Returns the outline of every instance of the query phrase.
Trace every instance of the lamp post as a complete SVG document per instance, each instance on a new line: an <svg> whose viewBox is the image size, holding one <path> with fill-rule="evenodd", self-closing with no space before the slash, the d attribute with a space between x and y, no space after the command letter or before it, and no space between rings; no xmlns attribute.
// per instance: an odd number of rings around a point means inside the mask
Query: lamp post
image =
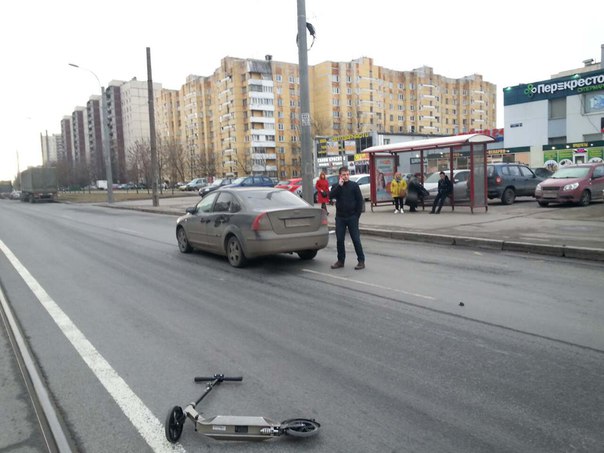
<svg viewBox="0 0 604 453"><path fill-rule="evenodd" d="M91 70L72 63L68 63L70 66L90 72L96 79L101 90L101 118L103 134L102 145L103 152L105 159L107 187L107 203L113 203L113 184L109 137L108 121L107 106L107 102L105 94L105 89L102 85L97 75Z"/></svg>

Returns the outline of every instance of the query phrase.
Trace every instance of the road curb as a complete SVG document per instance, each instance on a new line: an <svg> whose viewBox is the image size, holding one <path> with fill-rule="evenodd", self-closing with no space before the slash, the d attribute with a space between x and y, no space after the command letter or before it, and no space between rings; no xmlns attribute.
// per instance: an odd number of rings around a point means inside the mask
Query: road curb
<svg viewBox="0 0 604 453"><path fill-rule="evenodd" d="M581 247L571 246L564 246L564 256L569 258L584 259L596 261L604 261L604 249L593 249Z"/></svg>

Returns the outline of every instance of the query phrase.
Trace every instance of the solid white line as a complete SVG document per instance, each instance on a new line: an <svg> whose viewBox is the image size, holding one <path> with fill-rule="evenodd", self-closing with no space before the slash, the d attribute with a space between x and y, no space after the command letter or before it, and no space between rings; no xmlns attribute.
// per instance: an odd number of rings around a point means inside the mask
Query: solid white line
<svg viewBox="0 0 604 453"><path fill-rule="evenodd" d="M23 279L42 305L48 312L62 332L71 343L86 363L154 452L185 452L184 448L179 444L170 444L164 436L164 428L162 424L88 340L78 328L53 300L5 244L0 239L0 249Z"/></svg>
<svg viewBox="0 0 604 453"><path fill-rule="evenodd" d="M353 282L360 285L368 286L385 290L395 292L401 293L413 296L430 300L436 300L436 298L416 293L409 292L404 290L398 289L361 281L349 278L337 276L316 271L308 269L302 269L302 271L338 280Z"/></svg>

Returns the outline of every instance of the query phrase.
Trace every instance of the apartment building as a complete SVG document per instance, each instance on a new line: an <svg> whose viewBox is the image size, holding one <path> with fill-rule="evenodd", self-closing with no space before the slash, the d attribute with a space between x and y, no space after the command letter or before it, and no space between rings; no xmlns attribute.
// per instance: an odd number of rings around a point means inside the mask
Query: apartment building
<svg viewBox="0 0 604 453"><path fill-rule="evenodd" d="M87 102L86 110L88 129L88 147L90 155L89 161L90 177L91 181L102 179L106 179L103 149L103 135L101 103L101 97L97 95L92 95Z"/></svg>
<svg viewBox="0 0 604 453"><path fill-rule="evenodd" d="M150 147L149 97L147 81L140 81L134 78L119 85L120 93L123 134L123 142L124 156L118 168L121 172L119 182L138 181L143 179L145 175L150 173L149 151ZM153 83L153 92L161 91L161 84ZM130 174L124 176L122 168L126 171L131 170ZM138 174L133 173L138 169Z"/></svg>
<svg viewBox="0 0 604 453"><path fill-rule="evenodd" d="M434 73L432 68L426 66L410 71L398 71L374 65L372 58L364 57L347 63L325 62L309 68L312 115L315 123L321 130L318 135L332 135L375 132L407 134L412 133L435 135L453 135L475 129L485 129L494 128L496 123L496 85L483 81L482 76L476 74L458 79L451 79Z"/></svg>
<svg viewBox="0 0 604 453"><path fill-rule="evenodd" d="M73 165L77 168L85 169L88 164L88 157L87 122L86 109L83 107L76 107L72 114L72 119L71 123L73 143Z"/></svg>
<svg viewBox="0 0 604 453"><path fill-rule="evenodd" d="M122 113L121 90L121 85L125 82L121 81L112 80L109 84L105 91L107 110L107 123L109 139L109 145L111 161L112 178L114 182L128 182L125 147L124 140L124 129Z"/></svg>
<svg viewBox="0 0 604 453"><path fill-rule="evenodd" d="M43 134L40 134L41 145L42 153L42 164L45 166L55 166L57 163L59 158L60 152L63 148L63 142L62 135L56 134L49 135L47 131Z"/></svg>
<svg viewBox="0 0 604 453"><path fill-rule="evenodd" d="M174 90L161 90L156 96L156 119L160 140L169 137L180 138L187 167L184 174L190 179L199 176L235 176L259 172L282 179L301 175L301 150L299 125L300 105L299 69L297 64L274 61L268 54L264 60L225 57L211 76L189 76L177 95ZM496 87L475 74L457 80L435 74L432 68L426 66L410 71L397 71L375 65L371 58L364 57L350 62L324 62L308 68L311 105L311 133L313 137L343 136L376 133L434 135L452 135L472 130L494 128L496 121Z"/></svg>

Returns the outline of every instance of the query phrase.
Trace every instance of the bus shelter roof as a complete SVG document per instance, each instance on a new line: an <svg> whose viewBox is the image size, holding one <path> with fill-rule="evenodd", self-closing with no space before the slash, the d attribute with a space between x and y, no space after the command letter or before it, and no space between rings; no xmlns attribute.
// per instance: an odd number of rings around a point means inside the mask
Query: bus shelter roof
<svg viewBox="0 0 604 453"><path fill-rule="evenodd" d="M433 149L453 147L471 143L487 143L496 141L493 137L483 134L467 134L460 135L434 138L381 145L373 146L362 151L365 153L392 153L409 152Z"/></svg>

